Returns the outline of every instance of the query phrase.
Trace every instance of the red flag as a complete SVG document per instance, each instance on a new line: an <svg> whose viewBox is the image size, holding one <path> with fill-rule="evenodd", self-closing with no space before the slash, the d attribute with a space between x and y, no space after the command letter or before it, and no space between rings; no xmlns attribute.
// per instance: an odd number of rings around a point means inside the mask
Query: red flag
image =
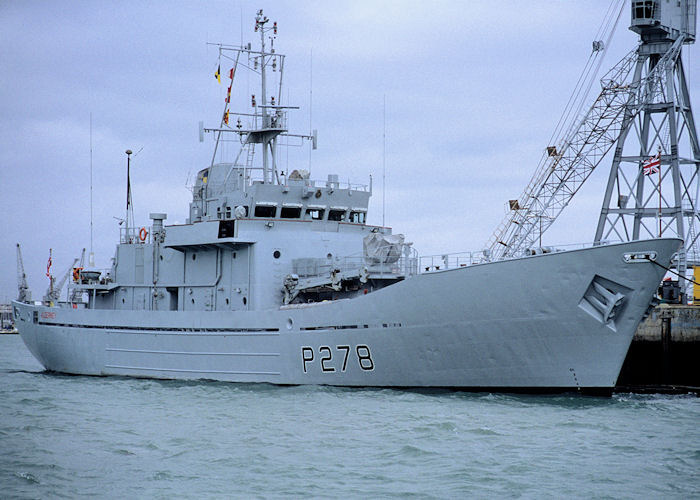
<svg viewBox="0 0 700 500"><path fill-rule="evenodd" d="M50 269L52 265L52 261L51 254L50 255L47 263L47 267L46 276L49 277L50 277Z"/></svg>
<svg viewBox="0 0 700 500"><path fill-rule="evenodd" d="M229 86L227 92L227 94L226 101L224 102L228 103L230 102L231 90L231 86Z"/></svg>
<svg viewBox="0 0 700 500"><path fill-rule="evenodd" d="M654 173L659 173L660 165L660 151L657 155L653 156L646 160L643 164L643 171L644 175L650 175Z"/></svg>
<svg viewBox="0 0 700 500"><path fill-rule="evenodd" d="M228 126L229 120L229 110L226 110L224 117L224 121Z"/></svg>
<svg viewBox="0 0 700 500"><path fill-rule="evenodd" d="M230 79L233 80L234 74L234 68L231 68L230 73Z"/></svg>

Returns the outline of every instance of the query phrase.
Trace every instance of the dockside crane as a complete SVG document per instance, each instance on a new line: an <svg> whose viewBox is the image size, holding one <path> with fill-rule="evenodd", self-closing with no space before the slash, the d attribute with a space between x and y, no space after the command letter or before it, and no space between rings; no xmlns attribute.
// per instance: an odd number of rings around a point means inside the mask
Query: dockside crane
<svg viewBox="0 0 700 500"><path fill-rule="evenodd" d="M54 283L54 277L50 275L50 284L43 299L44 303L51 306L55 305L59 300L61 291L68 279L73 273L73 269L78 261L76 257L57 283Z"/></svg>
<svg viewBox="0 0 700 500"><path fill-rule="evenodd" d="M696 0L680 0L676 2L663 2L656 0L631 0L632 21L630 29L640 34L640 44L601 78L600 94L583 118L578 119L574 110L569 126L545 150L536 172L520 197L509 202L509 211L487 244L485 259L494 260L522 256L542 251L541 238L610 150L614 149L613 161L595 238L596 245L611 239L626 241L649 237L671 236L683 238L686 242L674 265L680 273L685 272L685 255L695 244L696 226L700 221L700 212L697 205L700 182L700 149L681 57L682 47L695 42ZM658 178L649 175L644 167L656 155L662 171ZM593 43L594 54L606 46L602 40ZM656 218L657 224L645 224L644 218ZM574 94L586 95L582 85ZM662 191L662 179L667 180Z"/></svg>
<svg viewBox="0 0 700 500"><path fill-rule="evenodd" d="M680 0L672 2L634 0L632 4L632 20L630 29L640 35L640 45L636 51L635 70L629 85L638 88L634 101L628 105L627 116L616 144L607 186L595 236L596 244L608 239L627 241L666 236L684 239L684 244L675 257L672 265L681 277L685 277L686 269L698 262L697 229L700 218L698 199L700 188L700 143L694 119L682 55L682 47L696 42L697 0ZM685 292L689 282L685 280L678 283Z"/></svg>
<svg viewBox="0 0 700 500"><path fill-rule="evenodd" d="M16 246L17 250L17 267L18 289L18 301L27 303L31 302L31 292L29 289L24 268L20 245L18 242Z"/></svg>

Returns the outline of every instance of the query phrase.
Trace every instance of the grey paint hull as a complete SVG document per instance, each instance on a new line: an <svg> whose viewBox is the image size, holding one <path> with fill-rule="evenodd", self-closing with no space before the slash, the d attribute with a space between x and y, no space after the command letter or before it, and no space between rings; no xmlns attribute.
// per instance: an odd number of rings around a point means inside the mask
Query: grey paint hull
<svg viewBox="0 0 700 500"><path fill-rule="evenodd" d="M681 240L661 239L598 247L497 262L420 275L358 298L264 311L208 312L115 311L60 308L14 303L17 327L27 347L46 369L63 373L286 384L320 384L354 386L498 388L613 388L632 338L665 271L650 262L625 263L623 255L635 252L656 252L658 262L667 266ZM589 305L595 281L624 296L612 319L598 317Z"/></svg>

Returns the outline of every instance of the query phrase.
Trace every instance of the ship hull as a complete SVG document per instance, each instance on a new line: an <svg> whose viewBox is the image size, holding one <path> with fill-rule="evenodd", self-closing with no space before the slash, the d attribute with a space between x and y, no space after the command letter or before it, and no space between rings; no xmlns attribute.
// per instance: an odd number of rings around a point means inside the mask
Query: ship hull
<svg viewBox="0 0 700 500"><path fill-rule="evenodd" d="M625 255L655 253L657 262L666 266L679 247L680 239L657 239L562 252L422 274L358 298L260 311L218 312L122 311L76 309L13 303L16 324L26 346L47 370L71 374L128 376L173 379L207 379L225 381L387 387L444 387L480 390L605 390L614 387L632 338L664 273L663 267L645 261L625 262ZM613 298L608 305L597 291L602 285Z"/></svg>

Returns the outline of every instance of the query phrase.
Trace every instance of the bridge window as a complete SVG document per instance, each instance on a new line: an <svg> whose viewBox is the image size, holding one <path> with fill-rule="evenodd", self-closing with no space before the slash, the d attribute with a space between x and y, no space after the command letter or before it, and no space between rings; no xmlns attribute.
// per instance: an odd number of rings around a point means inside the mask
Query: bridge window
<svg viewBox="0 0 700 500"><path fill-rule="evenodd" d="M276 214L276 206L272 205L256 205L255 207L254 216L262 218L274 218Z"/></svg>
<svg viewBox="0 0 700 500"><path fill-rule="evenodd" d="M225 207L217 207L217 219L231 219L231 207L226 205L223 206Z"/></svg>
<svg viewBox="0 0 700 500"><path fill-rule="evenodd" d="M346 211L342 209L332 209L329 211L328 220L331 221L345 221L346 217Z"/></svg>
<svg viewBox="0 0 700 500"><path fill-rule="evenodd" d="M323 220L324 214L324 209L310 209L310 208L306 210L306 219L309 220Z"/></svg>
<svg viewBox="0 0 700 500"><path fill-rule="evenodd" d="M281 218L292 219L297 219L301 217L301 207L295 207L283 206L281 210Z"/></svg>
<svg viewBox="0 0 700 500"><path fill-rule="evenodd" d="M352 211L350 214L350 222L362 224L366 223L365 222L366 216L366 212L358 211Z"/></svg>

